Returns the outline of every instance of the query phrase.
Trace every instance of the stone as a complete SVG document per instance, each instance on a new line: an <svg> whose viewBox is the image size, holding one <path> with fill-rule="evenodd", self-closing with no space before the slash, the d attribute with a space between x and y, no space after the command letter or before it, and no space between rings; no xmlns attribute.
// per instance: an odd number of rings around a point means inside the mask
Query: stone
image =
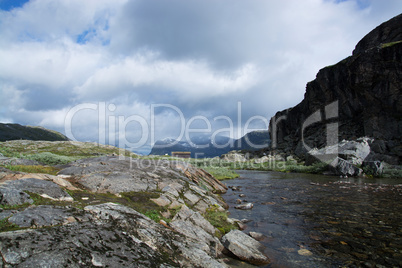
<svg viewBox="0 0 402 268"><path fill-rule="evenodd" d="M270 262L269 258L263 253L263 245L254 239L249 236L238 230L233 230L228 233L222 237L222 243L225 247L227 249L236 256L240 259L255 265L264 265Z"/></svg>
<svg viewBox="0 0 402 268"><path fill-rule="evenodd" d="M223 161L232 162L244 162L249 160L242 154L236 151L230 151L229 153L225 154L222 155L221 158Z"/></svg>
<svg viewBox="0 0 402 268"><path fill-rule="evenodd" d="M364 171L370 175L374 175L377 176L382 174L383 172L384 167L383 162L379 161L364 161L362 167Z"/></svg>
<svg viewBox="0 0 402 268"><path fill-rule="evenodd" d="M253 203L245 203L247 204L243 204L235 206L236 209L247 210L249 210L253 208Z"/></svg>
<svg viewBox="0 0 402 268"><path fill-rule="evenodd" d="M223 247L220 241L214 236L217 231L217 229L210 224L201 214L190 209L185 205L183 205L180 211L175 215L170 224L171 227L176 231L184 235L195 239L203 243L207 246L212 248L211 249L210 253L217 257L222 253Z"/></svg>
<svg viewBox="0 0 402 268"><path fill-rule="evenodd" d="M161 195L159 198L155 199L149 199L158 205L164 207L170 205L172 202L169 198L164 195Z"/></svg>
<svg viewBox="0 0 402 268"><path fill-rule="evenodd" d="M238 225L239 230L245 230L247 227L247 225L240 221L238 221L237 223L236 221L237 227Z"/></svg>
<svg viewBox="0 0 402 268"><path fill-rule="evenodd" d="M300 249L299 251L298 249L298 254L302 256L312 256L313 254L312 252L306 249Z"/></svg>
<svg viewBox="0 0 402 268"><path fill-rule="evenodd" d="M175 197L179 197L179 193L175 188L170 185L169 185L165 187L160 191L165 192L166 192L174 196Z"/></svg>
<svg viewBox="0 0 402 268"><path fill-rule="evenodd" d="M260 241L264 239L265 237L262 233L256 232L249 232L250 237L254 238L255 240Z"/></svg>
<svg viewBox="0 0 402 268"><path fill-rule="evenodd" d="M194 205L200 200L200 196L199 196L195 194L190 191L187 191L184 195L185 199L186 198L190 205Z"/></svg>
<svg viewBox="0 0 402 268"><path fill-rule="evenodd" d="M344 140L339 143L335 145L327 146L321 149L314 149L309 151L306 160L306 165L311 165L317 162L324 162L329 163L333 161L338 156L354 165L361 165L370 153L371 149L370 145L373 139L365 138L361 138L354 141L350 141Z"/></svg>
<svg viewBox="0 0 402 268"><path fill-rule="evenodd" d="M337 157L330 164L331 169L336 175L347 176L358 176L362 175L363 171L363 170L353 165L347 161L341 158Z"/></svg>
<svg viewBox="0 0 402 268"><path fill-rule="evenodd" d="M11 189L15 189L21 192L28 191L41 195L42 197L60 201L73 201L73 198L56 184L52 182L33 178L28 178L26 179L22 179L10 181L7 181L0 186L0 192L2 188Z"/></svg>
<svg viewBox="0 0 402 268"><path fill-rule="evenodd" d="M2 205L6 205L10 206L19 205L27 203L31 204L34 202L27 193L26 193L21 190L16 189L11 187L7 187L7 188L0 187L0 204Z"/></svg>
<svg viewBox="0 0 402 268"><path fill-rule="evenodd" d="M49 206L41 205L43 206L30 207L21 212L16 213L11 217L7 220L11 223L13 223L21 227L33 227L38 228L46 226L52 226L60 224L69 223L74 221L72 217L74 209L70 209L62 207L57 207Z"/></svg>

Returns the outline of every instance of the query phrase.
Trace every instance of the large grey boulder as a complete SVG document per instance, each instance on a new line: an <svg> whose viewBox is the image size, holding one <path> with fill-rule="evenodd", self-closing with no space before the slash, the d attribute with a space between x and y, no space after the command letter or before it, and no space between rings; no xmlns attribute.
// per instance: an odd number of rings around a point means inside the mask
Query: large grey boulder
<svg viewBox="0 0 402 268"><path fill-rule="evenodd" d="M359 176L363 174L363 170L355 166L349 162L341 158L337 157L330 163L330 167L332 171L333 172L337 175L346 176Z"/></svg>
<svg viewBox="0 0 402 268"><path fill-rule="evenodd" d="M262 244L251 237L238 230L233 230L224 236L223 236L221 240L226 249L227 249L236 256L240 259L255 265L261 265L268 264L270 261L268 257L263 253L263 248L264 248Z"/></svg>
<svg viewBox="0 0 402 268"><path fill-rule="evenodd" d="M310 165L319 161L329 163L333 161L339 156L354 165L361 165L363 162L369 155L371 151L370 145L373 140L369 138L360 138L353 141L344 140L335 145L327 146L321 149L313 149L308 152L306 158L306 165Z"/></svg>

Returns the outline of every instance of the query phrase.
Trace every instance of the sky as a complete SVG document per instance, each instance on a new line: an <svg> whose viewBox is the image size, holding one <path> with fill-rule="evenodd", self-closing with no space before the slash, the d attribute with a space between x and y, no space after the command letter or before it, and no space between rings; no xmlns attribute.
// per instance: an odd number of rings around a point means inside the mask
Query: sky
<svg viewBox="0 0 402 268"><path fill-rule="evenodd" d="M303 99L306 83L314 79L319 69L334 64L351 55L355 45L366 34L380 24L402 12L402 0L285 0L281 1L243 0L84 0L0 0L0 122L40 126L62 132L72 139L82 141L92 141L124 147L146 154L156 140L165 138L184 139L192 135L205 134L225 135L237 138L254 129L267 129L267 122L276 112L296 105Z"/></svg>

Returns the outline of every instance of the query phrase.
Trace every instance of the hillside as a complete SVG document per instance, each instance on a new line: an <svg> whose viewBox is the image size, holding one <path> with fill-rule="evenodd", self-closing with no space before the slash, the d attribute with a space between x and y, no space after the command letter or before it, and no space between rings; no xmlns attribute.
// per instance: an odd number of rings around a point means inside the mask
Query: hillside
<svg viewBox="0 0 402 268"><path fill-rule="evenodd" d="M327 129L330 124L334 127L339 126L338 133L339 140L355 140L360 137L369 137L375 139L371 145L372 157L393 164L401 164L402 148L401 141L402 129L402 14L379 26L364 37L356 46L353 55L332 66L325 67L319 71L315 79L307 84L304 99L296 106L283 111L277 112L273 119L276 120L285 115L285 120L278 121L275 133L273 133L275 127L272 123L269 128L271 136L276 133L277 141L275 149L279 152L287 154L294 154L302 158L307 154L306 146L310 148L323 148L327 143L327 134L334 130Z"/></svg>
<svg viewBox="0 0 402 268"><path fill-rule="evenodd" d="M35 140L40 141L38 140L49 141L68 141L69 139L61 133L51 130L46 129L41 127L25 126L18 124L6 124L0 123L0 141L17 140Z"/></svg>

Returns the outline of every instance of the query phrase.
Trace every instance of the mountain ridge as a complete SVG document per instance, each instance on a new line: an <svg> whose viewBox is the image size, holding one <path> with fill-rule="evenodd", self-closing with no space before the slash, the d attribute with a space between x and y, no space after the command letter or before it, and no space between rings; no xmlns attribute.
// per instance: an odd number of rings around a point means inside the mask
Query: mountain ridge
<svg viewBox="0 0 402 268"><path fill-rule="evenodd" d="M40 141L38 140L49 141L69 141L69 139L64 135L56 131L47 129L43 127L37 126L24 126L19 124L11 123L0 123L0 142L12 140L33 140Z"/></svg>

